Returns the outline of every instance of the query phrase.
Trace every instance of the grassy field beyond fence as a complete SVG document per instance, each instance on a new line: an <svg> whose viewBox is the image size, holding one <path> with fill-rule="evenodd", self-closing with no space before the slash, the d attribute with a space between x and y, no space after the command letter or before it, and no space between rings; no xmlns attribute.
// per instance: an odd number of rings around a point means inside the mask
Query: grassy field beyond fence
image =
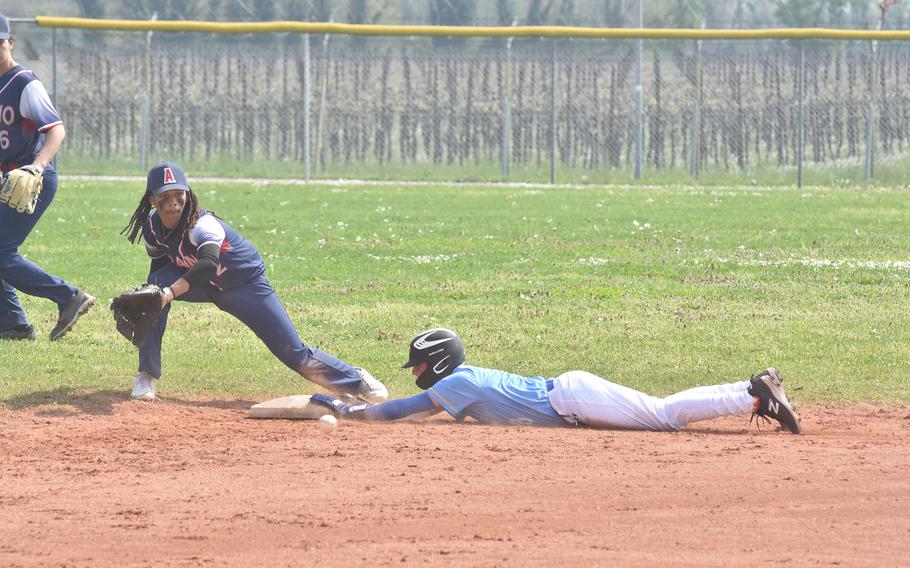
<svg viewBox="0 0 910 568"><path fill-rule="evenodd" d="M590 187L582 189L490 186L379 185L258 186L194 183L201 201L252 241L266 260L269 276L304 340L372 372L400 396L416 392L409 373L401 368L409 338L426 327L454 327L464 337L471 363L550 377L578 367L660 396L698 384L745 378L767 365L781 367L788 392L799 403L910 402L906 378L910 369L910 239L907 232L908 196L905 190ZM46 337L56 318L56 307L44 299L21 297L40 338L36 343L0 342L0 401L13 408L43 403L64 403L75 392L90 390L128 391L136 366L136 350L115 332L107 303L119 292L144 281L149 264L142 246L130 245L118 232L125 226L144 188L144 182L87 182L63 179L59 196L21 250L28 258L99 297L97 305L62 342L50 343ZM313 392L312 386L281 365L243 325L212 307L177 303L169 319L160 392L165 396L259 400L271 395Z"/></svg>

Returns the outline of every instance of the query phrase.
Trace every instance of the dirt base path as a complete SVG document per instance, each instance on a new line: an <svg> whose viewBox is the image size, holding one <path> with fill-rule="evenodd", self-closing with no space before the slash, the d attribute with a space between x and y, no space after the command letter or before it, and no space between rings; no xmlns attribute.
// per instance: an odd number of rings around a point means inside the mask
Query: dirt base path
<svg viewBox="0 0 910 568"><path fill-rule="evenodd" d="M343 423L334 434L321 434L310 421L255 421L244 417L251 402L162 400L155 403L128 402L122 393L93 392L74 397L71 405L0 410L0 565L7 566L436 566L799 566L906 566L910 544L910 407L802 407L806 435L795 436L771 429L757 431L741 418L716 420L678 433L658 433L457 425L443 419L428 423L371 424Z"/></svg>

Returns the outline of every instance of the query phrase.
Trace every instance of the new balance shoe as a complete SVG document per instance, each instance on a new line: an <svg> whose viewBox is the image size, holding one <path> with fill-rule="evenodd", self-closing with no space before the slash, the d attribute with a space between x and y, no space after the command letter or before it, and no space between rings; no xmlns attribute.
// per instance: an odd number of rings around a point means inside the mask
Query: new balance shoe
<svg viewBox="0 0 910 568"><path fill-rule="evenodd" d="M386 387L380 381L376 379L367 371L361 368L356 368L361 380L359 392L359 397L370 403L377 403L382 402L388 399L389 393Z"/></svg>
<svg viewBox="0 0 910 568"><path fill-rule="evenodd" d="M770 367L753 376L753 378L762 376L767 375L774 384L779 387L782 387L783 378L780 374L780 370L776 368Z"/></svg>
<svg viewBox="0 0 910 568"><path fill-rule="evenodd" d="M36 338L36 333L32 325L27 324L23 325L20 325L8 330L0 331L0 340L27 340L34 341Z"/></svg>
<svg viewBox="0 0 910 568"><path fill-rule="evenodd" d="M774 368L769 368L752 377L750 381L751 385L748 390L750 395L757 397L758 401L757 407L753 413L753 418L757 416L767 420L771 418L776 420L785 428L794 434L800 434L801 430L800 418L793 409L782 388L782 381L779 370Z"/></svg>
<svg viewBox="0 0 910 568"><path fill-rule="evenodd" d="M71 330L79 318L87 312L95 303L95 298L82 290L77 289L73 297L69 303L59 311L58 321L50 334L50 339L53 341L58 340Z"/></svg>
<svg viewBox="0 0 910 568"><path fill-rule="evenodd" d="M152 401L156 399L156 383L158 379L141 370L133 379L133 388L131 394L131 398L139 400Z"/></svg>

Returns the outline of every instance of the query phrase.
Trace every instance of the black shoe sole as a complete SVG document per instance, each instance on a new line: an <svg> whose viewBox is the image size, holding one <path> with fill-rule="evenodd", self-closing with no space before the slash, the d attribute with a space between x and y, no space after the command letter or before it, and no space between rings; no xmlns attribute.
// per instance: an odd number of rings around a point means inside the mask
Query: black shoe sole
<svg viewBox="0 0 910 568"><path fill-rule="evenodd" d="M37 337L33 329L30 334L26 335L18 334L19 333L10 334L10 332L0 333L0 340L13 341L35 341Z"/></svg>
<svg viewBox="0 0 910 568"><path fill-rule="evenodd" d="M95 305L96 300L93 296L86 294L87 298L83 302L71 320L62 328L58 330L55 326L50 335L50 340L54 341L58 340L67 334L74 326L80 317L89 311L90 308Z"/></svg>

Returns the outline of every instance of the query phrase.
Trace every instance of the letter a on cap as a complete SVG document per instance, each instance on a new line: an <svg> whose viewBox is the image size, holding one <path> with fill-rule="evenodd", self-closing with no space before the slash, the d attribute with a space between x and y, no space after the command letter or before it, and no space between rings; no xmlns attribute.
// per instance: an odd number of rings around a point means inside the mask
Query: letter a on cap
<svg viewBox="0 0 910 568"><path fill-rule="evenodd" d="M164 176L163 185L176 183L174 175L170 167L164 167Z"/></svg>

